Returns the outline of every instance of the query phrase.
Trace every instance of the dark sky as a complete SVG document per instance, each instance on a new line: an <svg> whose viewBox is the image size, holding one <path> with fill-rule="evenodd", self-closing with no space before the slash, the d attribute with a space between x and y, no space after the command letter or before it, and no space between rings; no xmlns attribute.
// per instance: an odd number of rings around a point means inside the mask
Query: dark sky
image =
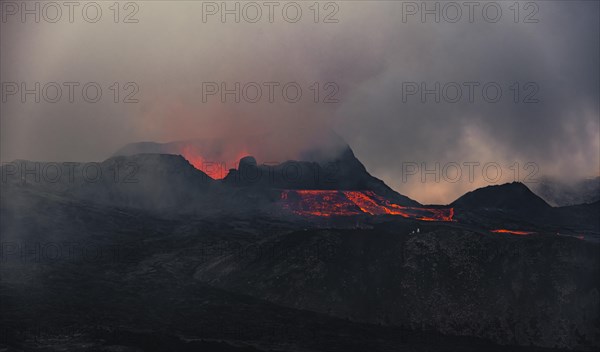
<svg viewBox="0 0 600 352"><path fill-rule="evenodd" d="M117 24L109 2L99 2L103 14L97 23L87 23L77 7L71 24L66 7L57 23L34 22L31 15L21 24L20 14L7 15L13 9L3 6L1 30L1 78L6 90L6 81L27 84L55 82L63 86L61 98L56 104L28 95L24 104L19 95L7 96L1 107L1 161L17 158L60 161L102 160L127 143L148 140L163 142L193 138L215 138L228 141L234 150L245 135L266 135L278 149L257 159L293 157L299 149L324 142L319 132L331 128L345 139L370 172L397 190L421 202L449 202L466 191L492 182L482 177L481 166L494 162L502 168L501 182L522 179L537 166L536 177L547 175L567 180L600 175L599 3L595 1L554 1L520 2L517 23L512 1L486 7L490 19L498 6L503 12L496 24L482 16L483 1L475 8L472 24L466 6L456 24L447 20L456 15L451 7L437 24L431 14L422 21L419 13L405 18L411 2L341 1L336 6L321 3L317 20L311 2L297 2L303 13L298 22L290 23L282 16L283 1L274 10L273 24L269 22L266 6L259 21L250 24L243 16L237 24L231 14L223 24L218 14L203 19L203 4L186 1L162 2L144 1L120 10ZM202 99L203 82L227 83L227 87L254 82L263 87L260 101L236 103L230 95L224 104L217 95ZM461 165L463 174L457 181L421 179L420 174L406 176L407 165L432 168L448 166L449 178L454 178L452 165ZM302 100L293 104L281 98L281 88L275 88L274 103L269 102L264 82L297 83L302 89ZM102 99L95 104L82 100L81 86L94 81L102 88ZM420 91L403 99L403 89L416 86L432 89L440 82L440 103L430 93L422 103ZM137 104L121 102L134 86L124 87L127 82L135 82ZM473 182L469 182L465 163L479 163ZM71 104L65 82L79 82ZM337 87L336 103L323 103L323 98ZM119 103L113 102L114 82L120 82ZM138 23L121 23L133 10ZM502 95L497 102L487 101L495 96L494 87L500 87ZM456 86L462 87L459 102L449 102L456 94ZM319 103L314 102L315 81L319 83ZM467 84L474 86L473 101L469 100ZM326 16L332 14L337 23L323 23ZM481 88L487 84L489 90L485 100ZM54 17L54 9L48 8L47 17ZM521 172L515 176L515 162ZM256 15L250 7L248 17Z"/></svg>

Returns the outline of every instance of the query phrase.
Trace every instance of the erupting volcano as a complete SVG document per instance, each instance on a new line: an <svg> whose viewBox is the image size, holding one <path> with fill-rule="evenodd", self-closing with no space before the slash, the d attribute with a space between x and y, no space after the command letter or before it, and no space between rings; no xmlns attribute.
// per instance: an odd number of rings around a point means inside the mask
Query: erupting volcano
<svg viewBox="0 0 600 352"><path fill-rule="evenodd" d="M448 222L453 221L454 208L430 208L401 206L390 202L372 191L348 191L326 190L285 190L281 192L281 200L283 208L297 215L326 217L335 216L351 216L364 214L371 215L398 215L406 218L410 218L423 221L443 221Z"/></svg>
<svg viewBox="0 0 600 352"><path fill-rule="evenodd" d="M310 149L297 153L300 160L290 160L274 163L258 164L255 158L249 155L248 151L263 150L255 145L238 143L235 147L219 143L200 141L182 141L163 144L153 143L137 143L129 145L117 152L117 155L125 155L156 152L181 155L196 169L209 176L215 183L223 186L231 191L244 188L256 195L254 204L258 207L276 200L277 205L289 213L309 217L322 217L368 215L376 216L390 215L425 221L435 221L450 222L454 221L454 207L424 207L417 202L394 191L382 181L371 175L356 157L348 145L327 151ZM280 192L277 200L264 195ZM244 145L252 145L248 148L243 148Z"/></svg>
<svg viewBox="0 0 600 352"><path fill-rule="evenodd" d="M230 169L236 169L241 158L251 154L255 154L257 152L246 146L253 144L243 141L239 141L225 144L224 140L188 140L186 141L178 141L166 143L142 142L129 144L117 151L114 156L124 156L140 154L165 154L180 155L188 161L193 166L213 179L218 180L222 179L226 177Z"/></svg>
<svg viewBox="0 0 600 352"><path fill-rule="evenodd" d="M399 193L369 173L349 147L333 154L306 153L295 159L268 159L259 151L260 164L254 156L245 156L232 165L213 160L232 160L238 151L254 152L260 148L202 143L177 142L168 144L144 143L129 146L98 165L105 176L135 164L134 182L114 182L113 177L85 183L83 165L75 166L73 182L24 182L21 173L0 166L8 181L2 183L2 227L15 244L22 236L40 243L65 231L64 244L81 240L83 225L90 244L133 250L135 262L127 262L124 271L147 273L134 282L131 275L116 283L112 264L95 266L79 260L58 280L44 280L64 285L50 290L58 295L37 305L35 311L45 311L72 289L83 271L91 274L73 297L89 295L90 283L98 283L97 294L88 297L93 302L125 302L123 306L108 308L122 313L131 309L127 293L147 292L140 304L162 302L157 298L177 293L158 308L167 314L156 319L170 322L173 302L197 302L199 291L205 304L176 305L183 312L198 306L197 315L180 322L184 328L197 321L199 331L214 323L204 320L208 312L220 312L233 301L228 319L253 323L264 311L247 309L264 303L269 317L293 322L293 327L316 326L315 316L327 318L317 326L338 326L344 341L351 330L362 340L362 333L349 326L348 315L378 326L389 317L417 316L418 320L391 320L375 338L388 335L393 323L420 326L445 320L469 330L456 331L457 335L483 328L474 317L487 317L488 326L498 325L497 314L506 310L508 296L516 302L515 316L505 316L506 335L512 340L512 322L523 318L525 328L543 326L531 335L551 334L542 323L565 304L564 292L572 292L573 278L581 278L579 285L590 289L574 296L571 311L578 308L584 317L589 310L578 303L597 297L597 288L588 284L598 276L598 203L553 209L519 183L477 189L448 205L423 205ZM529 311L529 301L548 290L555 303L538 312ZM538 276L544 287L530 285L530 276L545 272L549 266L556 278ZM298 321L281 309L298 306L298 315L310 320ZM457 295L457 286L474 293L467 301ZM117 294L105 301L106 281L116 285L108 290ZM15 250L9 251L16 265L23 257ZM586 329L598 320L592 316L580 326ZM27 161L21 166L21 170L34 170L34 162ZM60 305L52 317L66 318ZM22 214L24 203L37 207ZM564 260L568 252L577 255L577 260ZM445 297L460 297L458 306ZM327 316L334 306L341 315ZM433 312L429 320L420 320L427 311ZM170 349L202 349L187 345ZM378 307L376 315L363 307ZM14 303L23 292L17 291L12 299ZM555 321L559 327L565 318L560 316ZM472 351L490 350L478 345ZM147 246L138 250L129 243ZM89 309L101 313L104 306ZM524 294L514 295L514 286ZM29 313L19 319L30 321ZM12 229L26 229L23 235ZM233 298L221 297L229 291ZM522 318L522 311L532 314ZM572 338L581 339L575 331ZM266 160L285 160L271 163Z"/></svg>

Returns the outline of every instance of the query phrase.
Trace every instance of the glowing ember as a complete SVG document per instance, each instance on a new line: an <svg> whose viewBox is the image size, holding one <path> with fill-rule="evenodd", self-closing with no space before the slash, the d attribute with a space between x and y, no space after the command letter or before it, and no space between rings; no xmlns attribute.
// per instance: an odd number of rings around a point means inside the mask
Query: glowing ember
<svg viewBox="0 0 600 352"><path fill-rule="evenodd" d="M281 198L284 208L293 213L304 216L318 216L322 217L337 216L348 216L364 214L375 215L398 215L406 218L410 218L425 221L453 221L454 212L453 208L445 209L406 207L391 203L387 200L371 191L348 191L326 190L284 190L281 194Z"/></svg>
<svg viewBox="0 0 600 352"><path fill-rule="evenodd" d="M494 230L491 230L491 232L496 233L506 233L514 235L519 235L523 236L528 235L535 234L535 232L523 231L510 230L502 229L498 229Z"/></svg>

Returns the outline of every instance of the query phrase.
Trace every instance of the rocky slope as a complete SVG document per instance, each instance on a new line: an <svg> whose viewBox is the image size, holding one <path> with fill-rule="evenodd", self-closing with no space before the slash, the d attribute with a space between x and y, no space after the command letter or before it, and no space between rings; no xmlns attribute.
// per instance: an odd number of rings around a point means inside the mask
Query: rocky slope
<svg viewBox="0 0 600 352"><path fill-rule="evenodd" d="M505 345L531 345L552 348L592 349L600 344L599 306L600 300L596 275L600 275L600 245L587 243L574 238L554 237L519 238L471 231L449 226L409 223L394 223L393 229L300 231L277 238L274 242L265 241L258 245L264 255L258 259L229 256L199 266L194 276L203 282L235 292L242 292L289 307L307 309L357 321L419 329L429 329L452 335L478 336ZM284 254L276 248L287 248ZM419 226L419 234L411 234Z"/></svg>

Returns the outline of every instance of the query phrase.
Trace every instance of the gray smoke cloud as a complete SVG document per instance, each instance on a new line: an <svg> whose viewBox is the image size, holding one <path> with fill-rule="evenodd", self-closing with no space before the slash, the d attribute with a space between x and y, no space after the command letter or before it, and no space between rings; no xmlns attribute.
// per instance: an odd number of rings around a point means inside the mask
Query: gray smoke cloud
<svg viewBox="0 0 600 352"><path fill-rule="evenodd" d="M31 90L35 82L80 83L75 89L74 102L68 102L66 86L58 103L36 102L30 93L23 104L19 93L6 96L1 108L1 160L25 159L55 161L101 161L126 144L139 141L165 142L199 138L222 139L239 149L246 136L264 136L269 147L258 160L293 158L299 149L327 143L324 131L331 129L345 139L370 172L401 193L424 203L449 203L464 192L487 184L518 180L530 181L545 175L568 181L600 174L599 2L587 1L521 2L516 10L512 2L476 2L471 22L469 9L459 2L463 17L454 23L455 9L442 2L340 1L319 3L318 15L311 2L296 2L283 17L282 10L290 2L276 2L272 24L263 1L255 3L262 9L262 17L255 23L249 23L256 16L253 8L240 1L240 23L233 16L207 15L222 3L144 1L128 7L124 4L117 15L108 2L98 2L103 14L97 23L88 23L80 14L85 2L75 9L73 23L69 20L66 6L56 24L45 20L42 1L40 23L35 23L33 15L27 15L23 24L20 15L3 1L1 31L1 74L4 90L7 82L26 83ZM238 82L248 89L237 104L232 96L202 94L224 82L230 90ZM81 86L94 81L102 88L102 100L92 104L81 98ZM281 88L292 81L303 90L300 101L292 103L281 97ZM431 90L440 82L440 103L429 93L422 103L421 84ZM422 7L432 8L440 6L439 23L431 13L422 21ZM483 165L496 162L503 174L496 177L495 167L482 174ZM268 101L268 82L277 82L273 103ZM255 103L247 101L255 97L253 82L262 88L262 97ZM122 103L136 87L140 90L132 96L138 103ZM119 103L114 103L114 81L119 83ZM477 163L470 181L467 163ZM303 12L298 22L292 23L298 6ZM495 88L500 87L503 95L494 103ZM453 103L457 86L461 88L462 97ZM53 18L54 10L48 7L46 17ZM123 23L128 15L138 23ZM322 102L328 95L339 102ZM492 86L483 97L482 86ZM503 13L493 22L498 7ZM467 86L474 88L472 102ZM296 96L291 88L286 99ZM416 94L405 94L417 86ZM231 10L237 2L227 2ZM436 170L423 175L423 169Z"/></svg>

